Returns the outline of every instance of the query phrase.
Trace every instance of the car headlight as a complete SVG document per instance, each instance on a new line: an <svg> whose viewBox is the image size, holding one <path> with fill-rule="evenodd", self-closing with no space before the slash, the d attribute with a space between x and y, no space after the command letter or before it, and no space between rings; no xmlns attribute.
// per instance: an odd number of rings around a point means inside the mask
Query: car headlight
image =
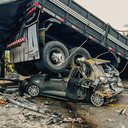
<svg viewBox="0 0 128 128"><path fill-rule="evenodd" d="M107 83L108 79L105 77L99 77L100 81L103 83Z"/></svg>

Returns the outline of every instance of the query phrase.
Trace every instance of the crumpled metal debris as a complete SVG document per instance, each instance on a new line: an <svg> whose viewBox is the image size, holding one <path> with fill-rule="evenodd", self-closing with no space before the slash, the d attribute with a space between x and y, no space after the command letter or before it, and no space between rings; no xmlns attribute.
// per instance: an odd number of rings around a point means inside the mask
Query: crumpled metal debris
<svg viewBox="0 0 128 128"><path fill-rule="evenodd" d="M0 105L4 105L8 103L7 102L3 100L0 100Z"/></svg>
<svg viewBox="0 0 128 128"><path fill-rule="evenodd" d="M5 94L1 93L0 93L3 98L7 101L13 104L26 109L40 113L44 114L46 109L42 108L44 109L39 108L41 107L35 104L30 103L32 102L26 101L28 100L24 98L20 98L15 95L12 95L4 93Z"/></svg>
<svg viewBox="0 0 128 128"><path fill-rule="evenodd" d="M0 99L0 105L6 105L8 103L5 98L1 96Z"/></svg>
<svg viewBox="0 0 128 128"><path fill-rule="evenodd" d="M5 94L0 93L1 94L0 103L0 104L11 103L14 105L19 106L17 107L22 107L22 108L30 110L41 114L46 115L49 117L49 120L47 124L50 125L54 124L59 125L63 123L70 123L75 124L73 123L77 122L81 124L84 122L82 118L78 117L77 118L73 118L69 117L65 118L60 114L62 113L53 112L49 111L45 104L42 107L37 104L33 102L30 102L29 99L28 101L26 97L18 97L16 94L12 95L14 94L9 94L3 93ZM30 118L30 120L33 120L35 118L39 118L36 116L34 116L30 114L31 115L27 115L23 114L26 118Z"/></svg>
<svg viewBox="0 0 128 128"><path fill-rule="evenodd" d="M82 118L78 117L79 118L73 118L67 117L69 118L64 118L64 120L62 121L67 122L72 122L75 123L73 122L83 123L84 122Z"/></svg>
<svg viewBox="0 0 128 128"><path fill-rule="evenodd" d="M128 112L127 111L126 113L127 109L122 109L119 114L119 115L123 115L128 116Z"/></svg>
<svg viewBox="0 0 128 128"><path fill-rule="evenodd" d="M56 112L52 112L54 113L48 113L50 114L50 118L47 124L49 125L53 124L57 124L58 125L63 123L63 119L64 119L62 115Z"/></svg>
<svg viewBox="0 0 128 128"><path fill-rule="evenodd" d="M76 122L80 123L80 124L84 122L85 121L81 118L80 117L76 118L72 118L70 117L64 118L62 115L55 112L51 114L51 118L50 118L48 123L49 125L53 124L57 124L58 125L64 123L72 123L72 124Z"/></svg>

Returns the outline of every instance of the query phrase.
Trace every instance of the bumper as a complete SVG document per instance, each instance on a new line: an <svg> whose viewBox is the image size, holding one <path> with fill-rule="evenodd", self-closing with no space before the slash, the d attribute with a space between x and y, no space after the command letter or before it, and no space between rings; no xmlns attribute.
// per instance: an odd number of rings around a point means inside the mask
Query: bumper
<svg viewBox="0 0 128 128"><path fill-rule="evenodd" d="M110 96L105 98L112 98L120 94L124 91L124 88L122 87L118 87L114 89L116 91Z"/></svg>

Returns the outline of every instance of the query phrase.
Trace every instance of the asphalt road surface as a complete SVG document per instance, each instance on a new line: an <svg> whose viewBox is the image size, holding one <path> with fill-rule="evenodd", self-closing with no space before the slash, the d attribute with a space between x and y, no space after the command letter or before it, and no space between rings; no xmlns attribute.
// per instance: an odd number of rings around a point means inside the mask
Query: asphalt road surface
<svg viewBox="0 0 128 128"><path fill-rule="evenodd" d="M77 103L63 101L49 98L45 97L39 97L31 100L32 103L37 105L45 112L42 114L25 109L17 106L10 103L0 105L0 128L128 128L128 91L127 89L117 98L119 99L101 107L94 107L93 105L84 103L83 102ZM128 84L127 80L123 82L126 88Z"/></svg>

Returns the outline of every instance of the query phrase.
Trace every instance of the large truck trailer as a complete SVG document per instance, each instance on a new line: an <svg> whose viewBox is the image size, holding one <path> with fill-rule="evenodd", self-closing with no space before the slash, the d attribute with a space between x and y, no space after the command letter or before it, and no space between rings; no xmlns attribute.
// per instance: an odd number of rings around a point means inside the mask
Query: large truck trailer
<svg viewBox="0 0 128 128"><path fill-rule="evenodd" d="M121 67L122 69L128 58L128 39L115 30L114 28L107 24L79 5L72 0L27 0L29 1L22 0L17 1L11 1L0 5L0 12L1 20L0 18L1 28L1 48L10 50L11 54L11 59L14 64L16 69L20 74L25 75L30 75L39 72L47 72L51 71L56 73L63 71L68 65L71 60L71 54L75 54L75 50L81 54L80 56L85 56L88 58L93 57L97 57L109 60L116 68ZM4 14L1 12L4 11Z"/></svg>

